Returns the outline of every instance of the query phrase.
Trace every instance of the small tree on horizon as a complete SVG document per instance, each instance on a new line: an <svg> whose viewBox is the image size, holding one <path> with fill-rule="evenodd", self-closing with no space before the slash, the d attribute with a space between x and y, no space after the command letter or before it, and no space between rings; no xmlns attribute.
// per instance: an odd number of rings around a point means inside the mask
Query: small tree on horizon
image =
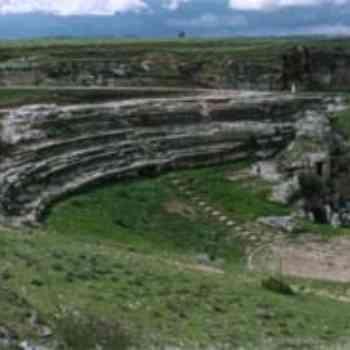
<svg viewBox="0 0 350 350"><path fill-rule="evenodd" d="M184 31L180 31L178 34L178 38L186 38L186 32Z"/></svg>

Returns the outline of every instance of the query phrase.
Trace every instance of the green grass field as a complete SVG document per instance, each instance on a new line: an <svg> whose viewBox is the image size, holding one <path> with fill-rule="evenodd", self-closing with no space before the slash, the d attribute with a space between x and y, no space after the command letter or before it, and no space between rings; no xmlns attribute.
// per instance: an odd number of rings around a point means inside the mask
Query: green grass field
<svg viewBox="0 0 350 350"><path fill-rule="evenodd" d="M173 185L174 175L170 174L158 178L118 184L109 184L72 197L53 207L42 230L30 233L3 231L0 237L0 263L2 324L14 329L22 336L33 336L32 330L22 320L28 309L33 308L39 312L41 318L54 327L56 320L53 315L63 309L78 310L94 317L119 321L127 330L128 337L143 349L153 346L161 350L165 344L193 349L226 344L227 348L262 349L265 342L266 349L320 349L321 345L330 350L340 337L350 335L348 316L350 305L311 295L284 296L264 289L260 283L266 276L246 271L242 243L230 237L230 231L199 211L193 200ZM260 182L245 188L239 183L226 180L227 173L241 168L244 164L176 173L176 177L192 183L198 194L205 194L210 204L243 221L251 221L258 216L287 211L267 201L268 186ZM210 259L206 268L198 264L198 256L207 255ZM296 344L305 344L304 348Z"/></svg>

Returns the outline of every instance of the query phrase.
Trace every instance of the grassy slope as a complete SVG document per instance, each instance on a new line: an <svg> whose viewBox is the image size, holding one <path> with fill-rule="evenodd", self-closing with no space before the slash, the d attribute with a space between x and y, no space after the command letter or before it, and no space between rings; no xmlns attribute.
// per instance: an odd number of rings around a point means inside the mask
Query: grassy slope
<svg viewBox="0 0 350 350"><path fill-rule="evenodd" d="M316 339L325 343L334 342L341 336L350 335L347 317L350 305L342 304L323 298L308 296L287 297L264 290L261 286L261 276L247 272L243 266L240 242L228 239L229 231L204 216L193 206L193 201L172 185L172 177L168 175L133 183L109 185L71 198L54 207L48 218L47 229L30 235L3 232L0 236L0 269L3 280L2 286L22 296L46 318L50 318L59 305L84 310L108 318L117 318L127 325L134 339L144 344L209 344L228 343L232 349L241 344L256 349L256 344L268 339L280 344L275 349L286 348L287 343L294 343L299 339ZM228 166L220 168L182 172L179 176L190 181L196 179L194 186L199 193L207 189L211 203L244 220L250 220L259 215L266 215L277 210L285 213L285 208L278 208L265 201L266 186L243 188L239 183L225 181L225 174L238 166ZM196 256L205 253L213 256L212 266L224 270L225 274L197 270ZM1 297L0 308L9 310L2 322L18 325L18 307Z"/></svg>
<svg viewBox="0 0 350 350"><path fill-rule="evenodd" d="M154 242L152 249L158 248L186 253L205 253L206 245L218 245L217 249L229 250L227 255L232 255L236 246L227 246L225 241L221 242L218 238L226 234L225 230L218 228L216 223L209 218L199 214L194 204L186 194L176 192L174 188L170 186L172 174L155 179L103 188L83 194L55 207L49 217L48 226L72 235L78 232L108 238L118 236L118 240L144 246ZM241 182L232 182L224 179L227 174L241 167L244 163L212 169L201 169L189 171L178 172L178 176L191 185L191 189L199 195L203 194L209 199L211 203L222 209L228 215L242 221L253 220L259 217L273 213L282 215L288 213L288 209L266 200L269 191L266 185L259 183L249 188L242 188ZM178 202L184 207L174 211L183 212L183 215L173 215L166 206ZM77 215L79 224L77 228Z"/></svg>

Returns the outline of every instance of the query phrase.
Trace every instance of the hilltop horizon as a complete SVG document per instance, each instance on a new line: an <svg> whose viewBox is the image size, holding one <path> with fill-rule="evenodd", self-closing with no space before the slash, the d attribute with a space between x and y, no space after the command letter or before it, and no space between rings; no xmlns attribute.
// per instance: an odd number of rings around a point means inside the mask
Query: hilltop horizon
<svg viewBox="0 0 350 350"><path fill-rule="evenodd" d="M214 2L207 0L182 0L178 1L143 0L85 1L62 1L54 4L44 0L33 2L29 0L23 1L12 0L6 1L2 0L0 4L0 38L7 39L63 36L68 37L128 37L155 38L176 37L180 31L184 31L191 37L267 36L312 35L350 35L350 3L346 0L296 0L282 1L278 0L240 1L219 0Z"/></svg>

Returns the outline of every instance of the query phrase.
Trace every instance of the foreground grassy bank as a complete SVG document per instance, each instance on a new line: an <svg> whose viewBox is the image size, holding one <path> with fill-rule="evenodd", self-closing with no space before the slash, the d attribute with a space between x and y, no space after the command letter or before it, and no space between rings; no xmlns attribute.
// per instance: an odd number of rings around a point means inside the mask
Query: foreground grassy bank
<svg viewBox="0 0 350 350"><path fill-rule="evenodd" d="M26 318L30 309L37 310L41 318L59 334L61 328L56 329L55 325L62 314L73 311L120 324L132 342L144 349L155 347L161 349L167 344L192 349L226 344L229 348L266 349L320 349L321 344L330 349L342 337L350 336L350 329L347 316L350 311L350 305L311 295L286 296L263 289L261 282L266 276L249 272L245 268L244 242L235 238L232 228L220 224L199 210L193 198L176 186L177 178L190 182L198 195L205 194L209 204L220 209L237 220L237 224L252 221L259 216L278 212L285 213L287 209L271 203L267 200L268 189L265 183L255 182L245 187L238 181L227 180L227 176L240 169L242 165L231 165L220 168L188 171L153 179L148 179L133 183L110 184L73 197L53 207L43 231L28 233L3 231L0 236L1 307L2 313L0 325L8 327L23 337L36 337Z"/></svg>

